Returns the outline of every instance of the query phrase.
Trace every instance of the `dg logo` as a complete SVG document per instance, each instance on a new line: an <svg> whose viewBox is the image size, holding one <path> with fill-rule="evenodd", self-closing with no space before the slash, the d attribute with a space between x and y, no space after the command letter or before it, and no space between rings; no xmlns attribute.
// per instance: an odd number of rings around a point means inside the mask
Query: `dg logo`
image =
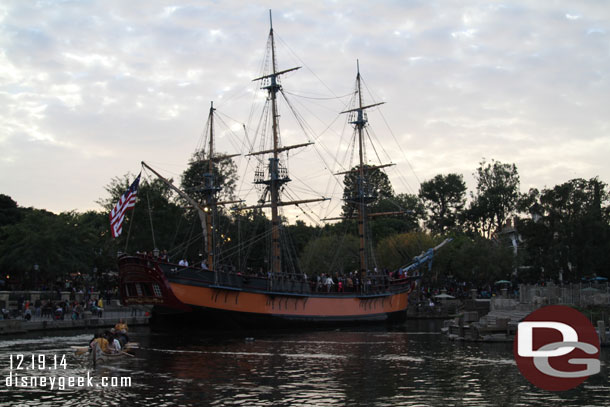
<svg viewBox="0 0 610 407"><path fill-rule="evenodd" d="M547 306L534 311L519 323L514 343L514 354L517 365L524 377L537 387L551 391L564 391L578 386L590 376L600 372L599 348L599 338L591 322L581 313L572 308L565 306Z"/></svg>

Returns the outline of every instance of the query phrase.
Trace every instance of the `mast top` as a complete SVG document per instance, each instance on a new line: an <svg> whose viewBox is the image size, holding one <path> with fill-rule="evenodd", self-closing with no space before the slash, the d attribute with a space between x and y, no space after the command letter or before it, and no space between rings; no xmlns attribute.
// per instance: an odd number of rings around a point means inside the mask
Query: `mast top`
<svg viewBox="0 0 610 407"><path fill-rule="evenodd" d="M271 31L273 31L272 20L272 11L270 8L269 12L270 28Z"/></svg>

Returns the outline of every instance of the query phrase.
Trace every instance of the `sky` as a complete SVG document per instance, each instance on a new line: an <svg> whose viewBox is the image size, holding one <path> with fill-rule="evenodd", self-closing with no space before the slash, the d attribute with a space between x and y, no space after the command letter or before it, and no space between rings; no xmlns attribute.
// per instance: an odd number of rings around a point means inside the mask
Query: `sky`
<svg viewBox="0 0 610 407"><path fill-rule="evenodd" d="M250 140L255 140L256 124L251 106L264 98L253 79L260 75L269 28L269 9L273 9L279 69L303 67L282 77L282 86L307 124L307 132L299 136L299 124L289 120L290 109L281 110L282 143L317 143L289 157L294 196L309 199L315 190L328 197L340 198L340 182L329 174L350 167L340 159L353 159L340 144L349 142L351 133L343 114L354 86L357 59L364 82L366 103L386 102L368 113L372 139L379 147L368 150L367 160L396 163L387 171L397 193L417 193L420 183L439 174L462 173L471 192L476 186L473 175L482 159L517 164L522 189L551 187L575 178L610 180L610 8L606 1L373 1L94 1L2 1L0 5L0 193L11 196L20 206L46 209L54 212L100 210L97 200L109 197L104 188L115 177L139 173L141 160L177 181L195 149L201 146L211 100L227 129L217 131L217 151L233 153L244 144L244 123ZM257 200L252 188L253 160L239 157L239 191L251 204ZM321 216L336 213L342 202L338 200L323 205Z"/></svg>

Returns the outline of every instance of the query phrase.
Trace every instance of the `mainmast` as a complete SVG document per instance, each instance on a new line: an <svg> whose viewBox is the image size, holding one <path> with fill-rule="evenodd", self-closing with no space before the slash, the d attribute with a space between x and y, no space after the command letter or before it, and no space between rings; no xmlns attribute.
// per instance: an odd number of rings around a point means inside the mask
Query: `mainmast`
<svg viewBox="0 0 610 407"><path fill-rule="evenodd" d="M271 235L272 241L271 253L272 257L271 270L278 275L282 271L280 237L280 223L279 206L321 201L326 199L313 199L300 201L280 202L280 191L283 185L290 181L286 168L281 165L279 156L280 152L312 144L308 143L281 147L280 142L279 117L277 101L277 95L282 88L278 80L281 75L299 69L299 67L278 71L275 52L275 43L271 11L269 12L270 24L269 36L271 51L271 73L255 79L252 81L263 80L263 89L268 91L268 99L271 103L271 110L273 145L273 149L247 154L254 155L272 153L267 169L268 178L264 178L264 170L257 171L254 183L267 185L260 205L253 206L253 208L271 207L271 213L272 231ZM268 194L270 198L269 204L265 204L265 198Z"/></svg>
<svg viewBox="0 0 610 407"><path fill-rule="evenodd" d="M359 61L357 61L357 73L356 84L357 88L359 109L357 119L353 124L355 125L358 133L359 151L359 166L358 189L358 195L359 199L358 206L358 224L359 244L360 272L362 277L366 276L367 265L366 246L366 224L366 215L365 213L366 209L364 184L363 131L366 121L364 117L363 110L361 87L361 81L359 69Z"/></svg>
<svg viewBox="0 0 610 407"><path fill-rule="evenodd" d="M281 273L281 256L280 239L278 203L279 201L279 189L282 184L288 181L287 175L285 178L280 178L279 169L279 160L278 156L279 138L277 101L277 92L281 89L277 81L277 73L275 53L275 45L273 31L271 9L269 13L270 21L270 31L272 66L271 82L268 88L269 95L271 99L272 113L273 153L273 157L270 161L269 168L269 173L271 177L270 191L271 199L272 227L272 271L276 273Z"/></svg>

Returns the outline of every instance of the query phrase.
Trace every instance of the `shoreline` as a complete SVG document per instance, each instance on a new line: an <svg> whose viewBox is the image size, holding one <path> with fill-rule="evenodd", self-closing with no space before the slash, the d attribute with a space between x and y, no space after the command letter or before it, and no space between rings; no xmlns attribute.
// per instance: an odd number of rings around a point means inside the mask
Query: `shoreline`
<svg viewBox="0 0 610 407"><path fill-rule="evenodd" d="M111 316L107 317L72 320L70 319L62 320L33 320L29 321L21 319L16 319L0 320L0 338L5 335L26 334L34 332L63 330L72 329L114 327L120 317L124 319L129 326L137 326L148 325L150 317L146 316Z"/></svg>

